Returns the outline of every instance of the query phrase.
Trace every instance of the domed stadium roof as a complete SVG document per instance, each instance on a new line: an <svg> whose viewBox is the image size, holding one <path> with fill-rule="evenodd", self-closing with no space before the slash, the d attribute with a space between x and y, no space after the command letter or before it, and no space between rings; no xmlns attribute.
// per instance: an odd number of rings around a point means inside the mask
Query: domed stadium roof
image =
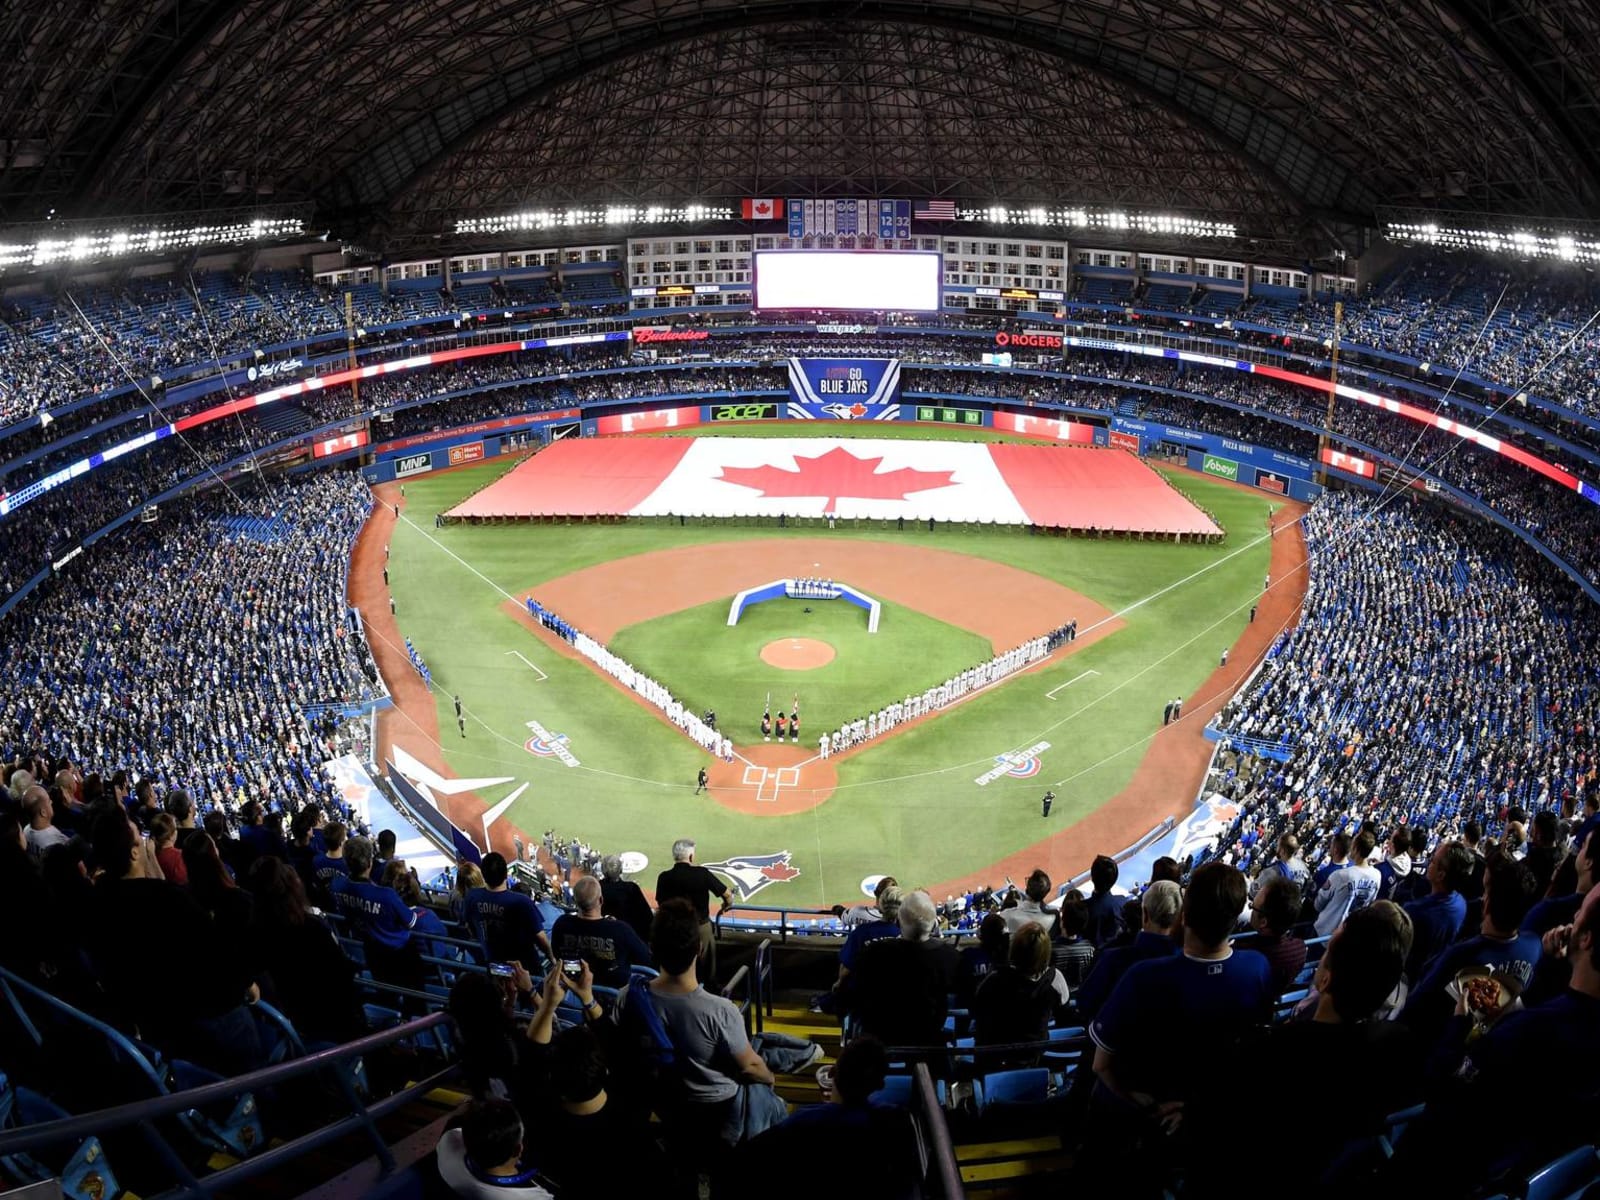
<svg viewBox="0 0 1600 1200"><path fill-rule="evenodd" d="M262 201L315 201L322 217L345 232L376 231L402 239L442 233L449 217L529 203L620 202L795 193L1168 206L1232 219L1254 236L1302 240L1320 225L1371 224L1378 205L1415 205L1571 218L1592 214L1600 197L1600 8L1517 0L1319 4L1200 0L854 0L801 4L760 0L103 0L11 6L0 21L9 69L0 78L0 221L231 207Z"/></svg>

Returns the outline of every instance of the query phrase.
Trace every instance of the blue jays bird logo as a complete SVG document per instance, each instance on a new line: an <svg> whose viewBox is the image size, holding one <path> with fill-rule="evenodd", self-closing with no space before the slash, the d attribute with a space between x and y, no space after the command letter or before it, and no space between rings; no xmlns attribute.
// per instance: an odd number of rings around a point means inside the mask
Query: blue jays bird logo
<svg viewBox="0 0 1600 1200"><path fill-rule="evenodd" d="M867 415L867 408L862 403L848 404L836 403L827 404L822 406L821 411L826 414L839 420L848 421L859 419Z"/></svg>
<svg viewBox="0 0 1600 1200"><path fill-rule="evenodd" d="M741 900L747 900L774 883L788 882L800 874L800 870L791 866L791 852L786 851L754 856L736 856L720 862L702 864L707 869L725 877L731 884Z"/></svg>

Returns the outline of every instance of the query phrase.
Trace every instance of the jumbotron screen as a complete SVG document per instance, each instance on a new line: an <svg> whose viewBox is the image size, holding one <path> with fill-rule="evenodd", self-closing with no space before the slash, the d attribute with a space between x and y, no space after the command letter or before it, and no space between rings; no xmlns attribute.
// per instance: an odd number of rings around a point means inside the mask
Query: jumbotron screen
<svg viewBox="0 0 1600 1200"><path fill-rule="evenodd" d="M754 252L754 308L768 310L832 310L930 312L941 309L942 285L942 255L933 251L872 251L788 250Z"/></svg>

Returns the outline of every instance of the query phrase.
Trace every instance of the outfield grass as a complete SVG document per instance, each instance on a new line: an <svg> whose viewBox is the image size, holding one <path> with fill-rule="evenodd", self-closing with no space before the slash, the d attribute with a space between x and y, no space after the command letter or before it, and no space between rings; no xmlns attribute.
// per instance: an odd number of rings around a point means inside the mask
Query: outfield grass
<svg viewBox="0 0 1600 1200"><path fill-rule="evenodd" d="M432 516L499 476L505 464L491 464L407 481L408 517L395 531L389 568L402 631L413 639L433 670L445 753L460 776L509 776L513 783L481 792L491 804L525 781L530 787L511 812L515 822L536 835L551 825L603 847L640 850L659 866L676 836L696 836L702 861L789 849L802 875L761 895L763 902L797 904L848 899L865 875L886 871L927 883L958 876L1026 846L1099 806L1127 783L1170 697L1191 694L1241 631L1268 565L1267 498L1185 475L1180 485L1230 531L1221 545L1036 537L1010 529L873 532L841 528L827 535L869 541L909 541L986 558L1038 573L1085 594L1123 617L1126 627L1045 672L1025 676L841 763L839 791L821 808L791 817L750 817L691 792L700 751L581 665L544 647L500 608L508 595L596 563L672 547L785 536L784 530L732 526L530 525L432 527ZM1038 778L973 784L997 754L1043 740L1051 743ZM530 718L566 735L581 767L575 770L523 750ZM942 435L977 441L982 430L873 424L871 429L828 426L844 436ZM761 436L813 435L822 431L809 423L728 427ZM471 716L467 739L456 737L449 697L458 690ZM1058 804L1048 827L1038 817L1037 795L1057 781ZM549 676L541 681L513 650ZM1074 679L1053 701L1044 693Z"/></svg>
<svg viewBox="0 0 1600 1200"><path fill-rule="evenodd" d="M878 633L867 633L867 613L845 602L774 600L748 607L735 627L726 624L731 598L626 627L607 643L625 659L667 685L693 711L716 710L720 726L738 743L755 739L760 714L770 694L773 712L788 710L796 693L800 696L806 744L814 749L818 735L910 693L918 693L993 655L994 649L986 639L900 605L883 604ZM835 660L821 667L800 672L777 669L760 660L760 652L768 643L787 637L806 637L826 642L836 651Z"/></svg>

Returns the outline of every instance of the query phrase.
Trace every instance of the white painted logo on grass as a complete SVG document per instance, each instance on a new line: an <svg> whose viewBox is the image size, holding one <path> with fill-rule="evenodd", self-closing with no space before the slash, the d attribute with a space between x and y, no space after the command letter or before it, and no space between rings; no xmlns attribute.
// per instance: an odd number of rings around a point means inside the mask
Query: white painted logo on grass
<svg viewBox="0 0 1600 1200"><path fill-rule="evenodd" d="M989 783L1007 776L1026 778L1038 773L1037 757L1052 746L1048 741L1041 741L1025 749L1013 751L996 756L996 766L975 779L977 786L985 786Z"/></svg>

